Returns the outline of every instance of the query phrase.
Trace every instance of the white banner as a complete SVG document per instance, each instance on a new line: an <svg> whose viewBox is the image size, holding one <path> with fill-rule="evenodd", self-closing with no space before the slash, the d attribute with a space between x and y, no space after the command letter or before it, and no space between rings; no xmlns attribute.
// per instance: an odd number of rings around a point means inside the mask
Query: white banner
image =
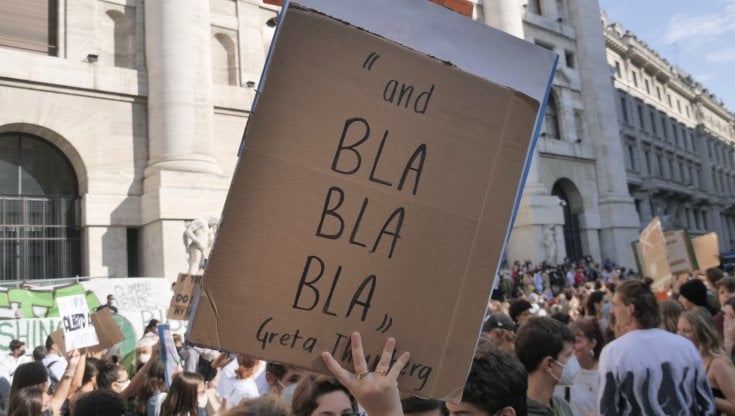
<svg viewBox="0 0 735 416"><path fill-rule="evenodd" d="M73 295L59 298L56 300L62 321L64 332L64 339L67 352L74 349L97 345L99 341L92 322L88 304L84 295Z"/></svg>

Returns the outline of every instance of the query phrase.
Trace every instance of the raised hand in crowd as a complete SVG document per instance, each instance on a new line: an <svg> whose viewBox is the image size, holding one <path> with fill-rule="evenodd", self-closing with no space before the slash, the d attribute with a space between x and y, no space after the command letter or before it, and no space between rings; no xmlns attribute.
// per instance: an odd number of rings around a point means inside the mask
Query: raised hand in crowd
<svg viewBox="0 0 735 416"><path fill-rule="evenodd" d="M360 334L355 332L351 334L351 343L354 368L354 373L349 372L338 363L330 353L322 352L322 358L330 371L344 386L348 388L356 400L360 403L370 416L403 416L398 386L397 379L410 357L409 352L403 352L391 368L391 361L396 342L394 338L387 339L379 362L374 372L370 371L366 362Z"/></svg>

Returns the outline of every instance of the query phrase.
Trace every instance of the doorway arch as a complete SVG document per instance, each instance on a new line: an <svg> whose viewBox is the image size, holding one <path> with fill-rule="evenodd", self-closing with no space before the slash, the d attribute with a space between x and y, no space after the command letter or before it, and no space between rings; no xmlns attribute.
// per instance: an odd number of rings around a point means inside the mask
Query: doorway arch
<svg viewBox="0 0 735 416"><path fill-rule="evenodd" d="M577 188L571 180L563 178L556 181L552 188L551 195L558 197L563 210L564 220L564 240L566 251L566 257L571 261L576 261L580 259L584 256L581 240L579 221L579 215L584 211L581 196Z"/></svg>
<svg viewBox="0 0 735 416"><path fill-rule="evenodd" d="M38 136L23 132L2 132L0 136L0 264L3 280L23 280L68 277L81 274L81 226L79 182L72 164L59 148Z"/></svg>

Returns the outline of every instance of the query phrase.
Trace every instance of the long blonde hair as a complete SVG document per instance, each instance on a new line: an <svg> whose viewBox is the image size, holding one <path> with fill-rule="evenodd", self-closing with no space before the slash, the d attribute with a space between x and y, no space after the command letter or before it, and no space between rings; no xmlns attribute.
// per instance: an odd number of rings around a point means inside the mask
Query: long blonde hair
<svg viewBox="0 0 735 416"><path fill-rule="evenodd" d="M711 358L720 357L732 365L732 361L725 351L721 340L714 326L713 319L707 310L701 307L699 307L683 312L681 315L692 327L695 337L698 342L698 346L699 351L702 356Z"/></svg>

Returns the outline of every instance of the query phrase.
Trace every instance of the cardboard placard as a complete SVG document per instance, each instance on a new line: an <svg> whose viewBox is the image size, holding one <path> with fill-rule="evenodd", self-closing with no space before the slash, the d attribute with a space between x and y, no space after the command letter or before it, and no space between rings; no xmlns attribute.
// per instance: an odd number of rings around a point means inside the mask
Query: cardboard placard
<svg viewBox="0 0 735 416"><path fill-rule="evenodd" d="M53 341L57 346L61 355L66 358L67 352L65 342L64 332L63 327L56 330L49 334Z"/></svg>
<svg viewBox="0 0 735 416"><path fill-rule="evenodd" d="M641 276L653 278L652 288L656 291L668 289L668 285L672 283L672 275L670 271L664 235L659 217L654 217L652 221L648 224L640 234L639 243L639 249L642 265Z"/></svg>
<svg viewBox="0 0 735 416"><path fill-rule="evenodd" d="M168 310L167 318L177 320L188 320L195 300L199 293L202 275L192 275L181 273L175 283L173 288L174 294L171 299L171 304Z"/></svg>
<svg viewBox="0 0 735 416"><path fill-rule="evenodd" d="M96 345L99 343L92 321L86 298L83 294L58 298L57 302L59 309L59 314L61 318L64 332L65 347L70 350Z"/></svg>
<svg viewBox="0 0 735 416"><path fill-rule="evenodd" d="M97 345L89 348L90 351L95 352L110 348L125 339L123 334L120 328L113 318L111 311L107 308L103 308L92 314L91 318L99 341Z"/></svg>
<svg viewBox="0 0 735 416"><path fill-rule="evenodd" d="M699 266L699 270L703 272L710 268L719 267L721 262L719 252L719 247L718 236L716 232L710 233L693 238L691 241Z"/></svg>
<svg viewBox="0 0 735 416"><path fill-rule="evenodd" d="M549 52L485 27L482 48L509 53L495 41L510 42L517 59L492 63L498 66L515 65L516 77L543 68L545 89L533 98L482 78L410 48L349 24L350 17L333 18L315 10L317 2L306 1L308 8L292 2L283 10L254 112L250 116L244 138L246 146L234 174L219 233L202 282L202 291L189 322L187 340L195 344L327 372L319 354L326 349L351 370L349 334L357 329L362 335L368 363L374 369L387 336L396 336L400 351L409 350L412 358L399 380L399 388L425 397L459 399L467 376L499 260L517 201L542 101L556 62ZM477 24L422 0L390 3L410 10L396 28L409 30L412 16L451 15L447 20L469 27ZM384 1L345 2L389 22ZM441 18L430 29L444 36Z"/></svg>
<svg viewBox="0 0 735 416"><path fill-rule="evenodd" d="M688 231L683 229L679 230L668 231L664 233L664 237L666 246L670 273L674 276L678 276L682 274L698 270L699 266L692 246Z"/></svg>

